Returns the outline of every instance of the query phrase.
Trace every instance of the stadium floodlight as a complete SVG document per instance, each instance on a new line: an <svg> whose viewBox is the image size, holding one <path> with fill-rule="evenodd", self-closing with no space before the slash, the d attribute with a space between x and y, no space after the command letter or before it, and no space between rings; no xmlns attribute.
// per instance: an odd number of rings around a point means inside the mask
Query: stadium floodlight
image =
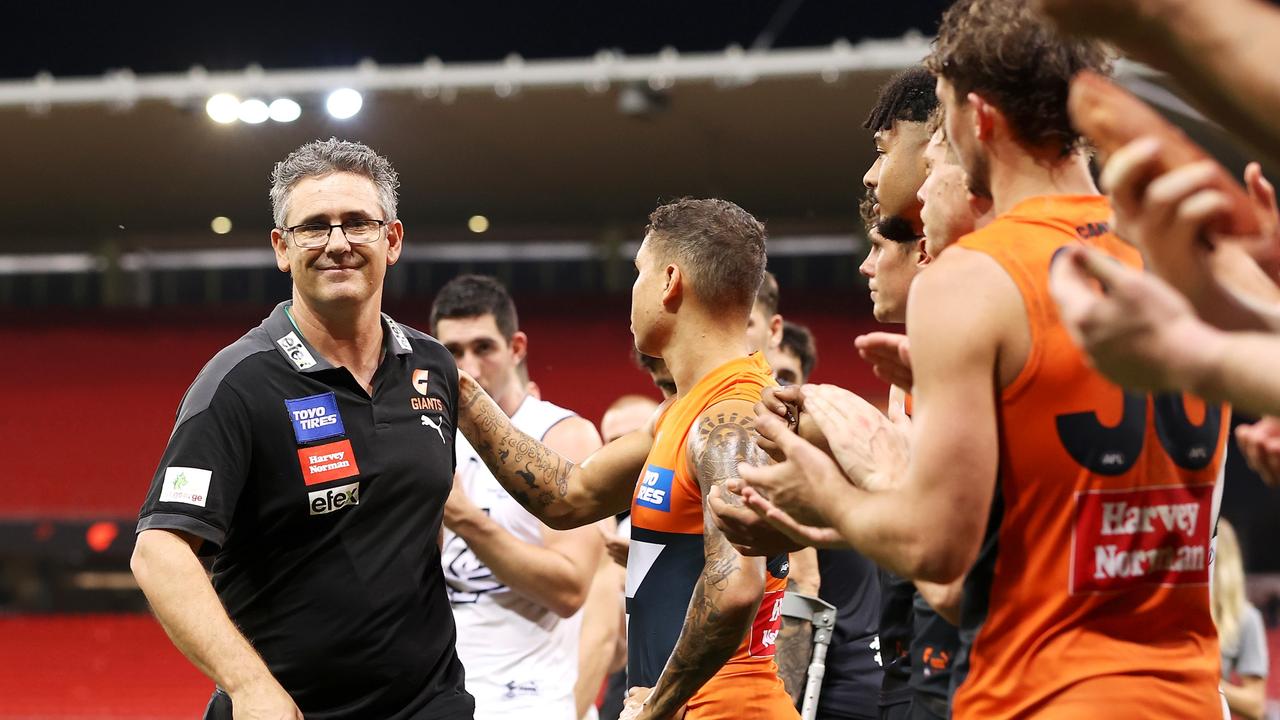
<svg viewBox="0 0 1280 720"><path fill-rule="evenodd" d="M347 119L357 114L361 109L363 100L361 94L354 89L343 88L331 92L326 100L326 108L330 115L338 119Z"/></svg>
<svg viewBox="0 0 1280 720"><path fill-rule="evenodd" d="M214 233L221 235L228 234L232 229L232 222L227 216L216 216L211 222L211 228Z"/></svg>
<svg viewBox="0 0 1280 720"><path fill-rule="evenodd" d="M250 124L259 124L266 121L269 116L269 109L265 102L259 99L254 98L243 101L240 105L238 111L238 116L241 121Z"/></svg>
<svg viewBox="0 0 1280 720"><path fill-rule="evenodd" d="M271 119L277 122L286 123L297 120L301 114L301 109L299 104L293 100L288 98L278 98L271 103L269 107L269 114Z"/></svg>
<svg viewBox="0 0 1280 720"><path fill-rule="evenodd" d="M206 104L206 111L210 118L221 124L228 124L236 121L239 117L240 100L230 93L219 93L209 98Z"/></svg>

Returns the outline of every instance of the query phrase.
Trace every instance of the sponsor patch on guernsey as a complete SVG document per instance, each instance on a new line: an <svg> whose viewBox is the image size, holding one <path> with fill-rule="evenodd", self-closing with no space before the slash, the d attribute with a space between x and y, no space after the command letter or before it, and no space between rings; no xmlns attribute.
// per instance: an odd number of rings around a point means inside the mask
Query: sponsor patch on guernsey
<svg viewBox="0 0 1280 720"><path fill-rule="evenodd" d="M673 470L664 468L654 465L648 465L636 494L636 505L638 506L666 512L670 511L670 496L674 475Z"/></svg>
<svg viewBox="0 0 1280 720"><path fill-rule="evenodd" d="M206 506L212 472L208 469L174 466L165 468L165 474L159 499L160 502L177 502L202 507Z"/></svg>
<svg viewBox="0 0 1280 720"><path fill-rule="evenodd" d="M295 434L297 442L301 444L344 434L344 427L333 392L296 399L286 399L285 402Z"/></svg>
<svg viewBox="0 0 1280 720"><path fill-rule="evenodd" d="M348 506L359 504L359 482L315 491L308 493L309 514L313 516L331 513Z"/></svg>
<svg viewBox="0 0 1280 720"><path fill-rule="evenodd" d="M355 459L350 440L343 440L322 445L299 449L298 453L299 461L305 485L312 485L358 475L359 469Z"/></svg>
<svg viewBox="0 0 1280 720"><path fill-rule="evenodd" d="M281 347L299 370L309 369L317 364L314 358L295 332L291 332L284 337L277 340L277 344Z"/></svg>
<svg viewBox="0 0 1280 720"><path fill-rule="evenodd" d="M1123 591L1142 585L1206 585L1209 581L1212 484L1077 492L1070 574L1070 589L1073 594Z"/></svg>

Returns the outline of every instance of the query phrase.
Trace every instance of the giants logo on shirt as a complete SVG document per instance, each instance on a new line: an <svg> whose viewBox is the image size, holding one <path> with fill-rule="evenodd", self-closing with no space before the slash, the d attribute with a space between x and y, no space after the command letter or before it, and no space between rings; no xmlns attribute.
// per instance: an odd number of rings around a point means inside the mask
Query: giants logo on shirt
<svg viewBox="0 0 1280 720"><path fill-rule="evenodd" d="M753 657L770 657L775 656L776 642L781 625L781 610L785 591L779 590L764 593L758 612L751 629L749 648L749 654Z"/></svg>
<svg viewBox="0 0 1280 720"><path fill-rule="evenodd" d="M359 471L350 441L344 440L327 444L298 450L299 461L305 485L312 485L358 475Z"/></svg>
<svg viewBox="0 0 1280 720"><path fill-rule="evenodd" d="M295 434L296 440L300 444L344 434L345 430L337 405L335 393L330 392L297 399L286 399L285 402Z"/></svg>
<svg viewBox="0 0 1280 720"><path fill-rule="evenodd" d="M440 398L428 396L430 372L426 369L414 369L411 378L411 383L415 391L425 397L410 397L411 409L419 412L426 411L436 413L444 413L444 405Z"/></svg>
<svg viewBox="0 0 1280 720"><path fill-rule="evenodd" d="M636 505L665 512L670 512L670 496L674 475L673 470L663 468L653 465L649 465L646 470L636 494Z"/></svg>
<svg viewBox="0 0 1280 720"><path fill-rule="evenodd" d="M1206 585L1209 580L1209 554L1213 484L1191 486L1167 486L1142 489L1100 490L1077 493L1070 581L1072 594L1121 591L1144 585Z"/></svg>

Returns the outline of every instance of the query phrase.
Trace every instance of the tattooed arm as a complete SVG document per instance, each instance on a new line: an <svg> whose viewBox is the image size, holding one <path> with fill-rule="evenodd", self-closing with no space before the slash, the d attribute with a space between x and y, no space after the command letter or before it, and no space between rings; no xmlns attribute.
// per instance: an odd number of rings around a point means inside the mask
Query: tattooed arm
<svg viewBox="0 0 1280 720"><path fill-rule="evenodd" d="M627 509L639 475L652 444L652 428L628 434L595 451L580 464L575 464L513 426L510 419L470 376L460 370L458 428L472 445L498 481L521 505L551 528L565 530L589 524Z"/></svg>
<svg viewBox="0 0 1280 720"><path fill-rule="evenodd" d="M793 701L798 705L803 698L805 683L812 652L812 623L806 620L784 616L775 647L775 657L780 677ZM787 592L817 597L820 587L820 579L817 552L815 548L804 548L789 554L790 570L787 579Z"/></svg>
<svg viewBox="0 0 1280 720"><path fill-rule="evenodd" d="M713 522L706 498L711 487L719 486L727 502L742 502L724 487L725 480L738 475L738 463L765 465L770 461L756 443L756 435L752 427L753 405L744 401L732 400L714 404L701 415L688 441L689 457L703 494L705 564L692 596L681 633L662 673L649 696L640 718L663 719L677 717L683 705L734 655L750 628L764 592L765 558L743 557L732 546Z"/></svg>

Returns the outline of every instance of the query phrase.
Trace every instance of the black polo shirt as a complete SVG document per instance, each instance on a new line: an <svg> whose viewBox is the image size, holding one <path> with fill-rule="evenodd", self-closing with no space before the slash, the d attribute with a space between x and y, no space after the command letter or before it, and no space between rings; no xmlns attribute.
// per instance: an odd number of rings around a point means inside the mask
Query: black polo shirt
<svg viewBox="0 0 1280 720"><path fill-rule="evenodd" d="M200 373L182 400L174 429L143 506L138 529L178 529L204 539L202 554L213 554L212 584L229 614L309 720L332 718L471 718L474 700L464 691L463 670L454 650L455 630L442 576L438 540L444 504L452 486L457 410L457 368L450 353L434 339L383 316L384 354L373 380L372 399L346 369L332 367L298 332L287 312L288 302L280 304L262 324L217 354Z"/></svg>

